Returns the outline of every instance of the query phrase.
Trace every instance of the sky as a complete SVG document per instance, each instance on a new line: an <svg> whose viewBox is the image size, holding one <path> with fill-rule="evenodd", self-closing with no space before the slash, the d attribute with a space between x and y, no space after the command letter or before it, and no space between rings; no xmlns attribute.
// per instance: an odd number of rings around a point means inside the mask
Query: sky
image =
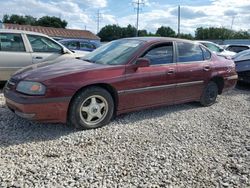
<svg viewBox="0 0 250 188"><path fill-rule="evenodd" d="M139 22L139 29L145 29L151 32L155 32L159 26L168 26L177 31L177 8L179 4L181 7L181 32L194 34L195 29L198 27L221 27L232 28L235 30L250 30L250 0L169 0L141 0L139 1L145 4L141 6ZM117 24L121 26L126 26L130 24L135 26L136 22L136 11L134 2L139 0L59 0L0 0L0 20L6 14L30 15L38 18L47 15L60 17L68 22L67 28L80 29L86 29L96 33L97 31L97 12L100 11L100 28L108 24Z"/></svg>

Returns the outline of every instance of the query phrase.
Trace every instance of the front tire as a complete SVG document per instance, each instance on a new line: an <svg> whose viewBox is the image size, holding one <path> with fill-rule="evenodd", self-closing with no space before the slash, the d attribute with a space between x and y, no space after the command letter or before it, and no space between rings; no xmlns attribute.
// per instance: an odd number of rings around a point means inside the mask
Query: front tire
<svg viewBox="0 0 250 188"><path fill-rule="evenodd" d="M211 80L205 88L201 97L201 98L200 102L202 106L209 106L213 105L216 101L218 94L218 87L216 83L212 81Z"/></svg>
<svg viewBox="0 0 250 188"><path fill-rule="evenodd" d="M68 123L76 128L81 129L92 129L101 127L109 123L113 115L114 111L114 102L112 97L110 93L106 90L102 88L98 87L91 87L84 90L76 95L71 103L69 108Z"/></svg>

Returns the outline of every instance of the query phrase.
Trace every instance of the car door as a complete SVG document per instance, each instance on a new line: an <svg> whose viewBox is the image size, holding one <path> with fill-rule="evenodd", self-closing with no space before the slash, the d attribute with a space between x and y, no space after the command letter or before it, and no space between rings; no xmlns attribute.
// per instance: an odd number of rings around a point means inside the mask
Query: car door
<svg viewBox="0 0 250 188"><path fill-rule="evenodd" d="M213 66L212 68L211 53L206 49L198 44L186 42L176 42L177 60L176 84L176 103L180 103L182 102L195 100L199 100L205 86L208 81L211 77Z"/></svg>
<svg viewBox="0 0 250 188"><path fill-rule="evenodd" d="M120 93L120 101L124 101L119 104L120 110L127 109L131 109L135 108L155 106L163 104L174 104L175 84L175 73L176 65L174 61L173 48L173 43L165 43L152 47L142 55L140 57L150 59L150 66L146 67L140 67L136 70L131 70L128 66L126 77L125 90Z"/></svg>
<svg viewBox="0 0 250 188"><path fill-rule="evenodd" d="M0 81L5 81L9 79L11 75L19 69L21 68L32 64L32 60L31 55L28 50L27 47L24 42L22 34L16 33L0 33Z"/></svg>
<svg viewBox="0 0 250 188"><path fill-rule="evenodd" d="M47 61L51 61L56 59L61 56L62 56L62 52L63 50L61 46L52 40L46 37L37 35L32 35L28 34L27 37L30 43L32 50L32 62L35 63L39 63Z"/></svg>

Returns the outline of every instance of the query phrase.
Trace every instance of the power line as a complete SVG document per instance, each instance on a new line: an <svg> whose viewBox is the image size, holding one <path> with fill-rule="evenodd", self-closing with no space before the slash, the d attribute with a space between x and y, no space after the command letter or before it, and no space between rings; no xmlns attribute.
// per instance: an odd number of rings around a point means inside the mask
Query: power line
<svg viewBox="0 0 250 188"><path fill-rule="evenodd" d="M143 5L145 5L144 0L138 0L132 3L135 5L136 5L137 14L136 29L136 38L138 36L139 24L139 17L140 9L142 8L139 8Z"/></svg>

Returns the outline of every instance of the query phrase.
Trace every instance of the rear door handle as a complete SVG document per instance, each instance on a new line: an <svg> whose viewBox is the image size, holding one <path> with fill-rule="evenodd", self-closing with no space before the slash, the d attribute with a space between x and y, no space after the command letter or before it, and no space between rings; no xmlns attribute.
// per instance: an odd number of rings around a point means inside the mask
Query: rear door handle
<svg viewBox="0 0 250 188"><path fill-rule="evenodd" d="M167 73L169 75L176 73L175 72L175 70L173 69L169 69Z"/></svg>
<svg viewBox="0 0 250 188"><path fill-rule="evenodd" d="M38 57L34 57L34 59L43 59L43 57L37 56Z"/></svg>
<svg viewBox="0 0 250 188"><path fill-rule="evenodd" d="M202 69L205 71L210 71L211 70L210 66L206 66Z"/></svg>

